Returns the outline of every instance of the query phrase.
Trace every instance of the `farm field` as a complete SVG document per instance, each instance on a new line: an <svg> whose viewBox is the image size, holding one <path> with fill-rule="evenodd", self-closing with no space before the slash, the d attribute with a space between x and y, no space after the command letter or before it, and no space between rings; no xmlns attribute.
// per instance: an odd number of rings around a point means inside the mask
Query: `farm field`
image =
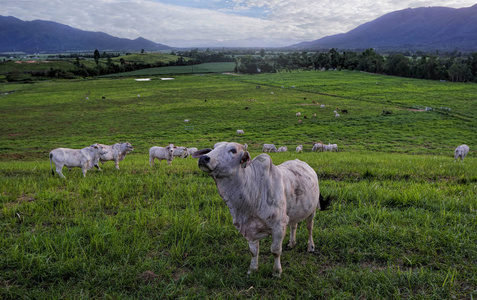
<svg viewBox="0 0 477 300"><path fill-rule="evenodd" d="M0 297L4 299L33 298L182 298L297 299L308 298L343 299L356 298L379 299L468 299L477 296L477 198L476 117L477 85L407 79L352 72L295 72L246 76L222 74L192 75L171 75L172 81L152 76L150 81L135 81L133 77L43 82L36 84L0 84L0 127ZM288 146L290 152L270 154L275 164L297 158L308 163L319 175L321 193L334 199L331 209L316 214L314 232L316 251L312 254L306 252L306 225L298 225L296 249L285 250L282 256L283 275L279 279L272 277L273 256L270 252L271 238L262 239L258 273L246 276L250 258L247 242L235 229L228 209L218 194L213 180L198 169L196 158L175 159L170 166L163 162L150 167L148 161L148 147L173 143L179 146L203 148L223 140L249 144L252 159L259 154L263 143ZM120 163L119 171L111 161L102 166L103 171L90 170L84 179L79 168L64 170L65 180L51 174L47 153L57 147L82 148L95 142L111 144L128 140L136 149ZM340 152L315 153L310 151L313 141L338 144ZM463 162L454 162L453 149L463 143L470 145L470 152ZM349 111L336 118L333 112L338 107ZM297 154L292 150L302 143L306 152ZM244 136L235 135L236 129L244 129Z"/></svg>

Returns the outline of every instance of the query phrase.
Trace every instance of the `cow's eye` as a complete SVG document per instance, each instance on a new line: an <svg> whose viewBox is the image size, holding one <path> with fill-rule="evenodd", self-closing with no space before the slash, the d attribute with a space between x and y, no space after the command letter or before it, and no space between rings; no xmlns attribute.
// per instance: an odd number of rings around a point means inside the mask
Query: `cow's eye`
<svg viewBox="0 0 477 300"><path fill-rule="evenodd" d="M231 149L230 152L234 154L238 153L237 152L237 150L235 149Z"/></svg>

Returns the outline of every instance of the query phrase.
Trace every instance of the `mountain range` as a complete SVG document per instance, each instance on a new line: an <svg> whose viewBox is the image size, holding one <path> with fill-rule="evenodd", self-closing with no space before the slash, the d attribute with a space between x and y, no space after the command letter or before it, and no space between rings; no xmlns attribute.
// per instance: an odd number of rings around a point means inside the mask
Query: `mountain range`
<svg viewBox="0 0 477 300"><path fill-rule="evenodd" d="M361 25L346 33L329 36L309 42L301 43L288 47L292 49L327 49L331 48L346 49L365 49L372 48L380 50L434 50L451 51L455 50L470 51L477 51L477 4L471 7L458 9L443 7L424 7L397 11L389 13L370 22Z"/></svg>
<svg viewBox="0 0 477 300"><path fill-rule="evenodd" d="M346 33L328 36L313 41L298 43L285 48L292 50L316 50L333 48L355 50L371 48L384 51L389 50L418 50L431 51L435 50L448 51L477 51L477 4L471 7L457 9L444 7L424 7L397 11L386 14L370 22L361 25ZM153 42L144 38L130 39L115 37L102 32L83 31L69 26L50 21L37 20L33 21L23 21L11 16L0 16L0 52L53 53L72 51L92 51L96 49L103 51L155 51L173 49L166 45ZM193 45L191 40L191 47L213 47L219 43L216 41L201 41L201 45ZM253 47L254 39L250 38L247 42L247 47Z"/></svg>
<svg viewBox="0 0 477 300"><path fill-rule="evenodd" d="M109 50L116 51L154 51L171 49L165 45L156 43L140 37L134 40L123 38L114 37L102 32L95 32L79 30L66 25L50 21L35 20L33 21L23 21L14 17L0 16L0 52L17 52L36 53L40 52L55 53L69 51L93 51L96 49L103 51Z"/></svg>

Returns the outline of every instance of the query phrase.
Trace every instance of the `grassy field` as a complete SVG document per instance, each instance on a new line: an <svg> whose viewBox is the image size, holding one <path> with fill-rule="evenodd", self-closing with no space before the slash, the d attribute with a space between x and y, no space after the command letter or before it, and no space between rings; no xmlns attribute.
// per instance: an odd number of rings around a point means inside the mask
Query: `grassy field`
<svg viewBox="0 0 477 300"><path fill-rule="evenodd" d="M127 78L43 82L38 84L0 84L0 140L0 297L6 299L31 298L77 299L102 298L218 298L289 299L317 298L334 299L366 298L371 299L469 299L477 296L477 220L475 216L477 205L477 159L473 153L476 138L475 99L477 85L413 80L350 72L298 72L249 76L219 75L190 76L176 75L174 80L161 80L158 76L142 82ZM272 277L273 258L269 238L262 240L259 273L246 276L250 258L246 241L235 229L228 209L218 194L212 179L199 170L195 158L175 159L170 167L164 163L149 167L147 153L150 146L167 144L203 148L223 140L248 143L253 157L259 155L262 143L286 144L291 151L299 144L305 145L305 153L271 153L274 164L297 158L308 163L318 173L322 193L336 198L330 210L316 213L314 234L316 253L306 253L306 225L299 225L296 249L284 251L282 258L283 273L280 279ZM83 148L94 142L109 144L128 140L136 149L120 163L121 170L115 170L112 162L104 164L103 171L91 171L83 178L80 169L64 170L66 181L51 175L47 152L56 147ZM339 153L310 153L313 141L338 143ZM453 149L464 142L470 146L471 152L463 162L454 162ZM349 110L337 119L333 112L336 107ZM245 130L244 136L235 136L236 128ZM296 112L303 113L298 124ZM383 109L393 113L383 116Z"/></svg>
<svg viewBox="0 0 477 300"><path fill-rule="evenodd" d="M233 72L235 67L235 62L219 62L217 63L206 63L194 65L180 66L170 66L164 67L150 68L134 71L114 74L103 76L105 78L130 77L133 76L153 76L173 74L173 75L182 74L191 74L214 73L220 73Z"/></svg>

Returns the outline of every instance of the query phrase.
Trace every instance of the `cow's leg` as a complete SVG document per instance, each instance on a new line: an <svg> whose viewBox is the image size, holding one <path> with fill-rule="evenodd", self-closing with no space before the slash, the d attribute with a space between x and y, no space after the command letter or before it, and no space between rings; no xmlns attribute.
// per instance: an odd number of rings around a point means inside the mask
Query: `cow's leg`
<svg viewBox="0 0 477 300"><path fill-rule="evenodd" d="M63 165L59 164L57 165L56 166L56 171L59 176L63 178L67 178L63 175L62 171Z"/></svg>
<svg viewBox="0 0 477 300"><path fill-rule="evenodd" d="M115 166L117 170L121 169L119 167L119 160L115 160Z"/></svg>
<svg viewBox="0 0 477 300"><path fill-rule="evenodd" d="M82 172L84 177L86 177L87 170L89 169L89 165L84 164L82 167Z"/></svg>
<svg viewBox="0 0 477 300"><path fill-rule="evenodd" d="M290 225L290 238L289 242L287 246L291 248L293 248L296 244L296 236L297 224L294 224Z"/></svg>
<svg viewBox="0 0 477 300"><path fill-rule="evenodd" d="M251 254L251 261L249 269L247 274L250 274L257 271L258 269L258 265L259 245L259 241L249 241L249 246Z"/></svg>
<svg viewBox="0 0 477 300"><path fill-rule="evenodd" d="M287 225L285 223L272 233L272 237L271 252L274 256L274 260L273 275L277 277L280 277L282 270L280 259L282 251L282 245L284 237L285 237Z"/></svg>
<svg viewBox="0 0 477 300"><path fill-rule="evenodd" d="M103 170L99 167L99 163L96 163L92 169L95 167L100 171L101 171Z"/></svg>
<svg viewBox="0 0 477 300"><path fill-rule="evenodd" d="M317 212L313 212L306 220L307 224L307 227L309 235L308 240L308 246L307 251L310 252L314 252L315 248L315 247L313 239L313 229L315 213Z"/></svg>
<svg viewBox="0 0 477 300"><path fill-rule="evenodd" d="M151 168L153 165L154 167L154 161L155 157L154 156L150 156L149 160Z"/></svg>

